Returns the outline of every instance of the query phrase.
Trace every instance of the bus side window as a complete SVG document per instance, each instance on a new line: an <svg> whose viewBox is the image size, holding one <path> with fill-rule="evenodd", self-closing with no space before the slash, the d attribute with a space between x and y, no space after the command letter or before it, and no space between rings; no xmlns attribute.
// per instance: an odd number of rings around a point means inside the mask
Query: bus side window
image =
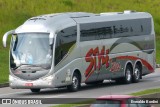
<svg viewBox="0 0 160 107"><path fill-rule="evenodd" d="M81 32L80 30L81 35L80 33L81 37L80 35L80 41L86 41L97 40L106 39L110 39L112 34L113 34L112 27L107 25L107 22L96 22L98 23L93 23L81 24L80 26Z"/></svg>
<svg viewBox="0 0 160 107"><path fill-rule="evenodd" d="M77 35L76 26L72 26L74 27L70 27L62 30L57 34L56 42L55 55L55 65L57 65L68 53L72 46L76 43Z"/></svg>

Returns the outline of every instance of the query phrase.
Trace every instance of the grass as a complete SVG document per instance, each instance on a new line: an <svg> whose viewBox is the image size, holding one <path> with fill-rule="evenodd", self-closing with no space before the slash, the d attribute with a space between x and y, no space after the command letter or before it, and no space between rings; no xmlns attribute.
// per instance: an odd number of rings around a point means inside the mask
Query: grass
<svg viewBox="0 0 160 107"><path fill-rule="evenodd" d="M149 89L137 92L133 93L132 93L129 95L140 96L148 94L159 93L160 93L160 88L155 88L153 89Z"/></svg>
<svg viewBox="0 0 160 107"><path fill-rule="evenodd" d="M156 61L159 65L160 63L160 37L159 35L156 39L156 59L157 59Z"/></svg>
<svg viewBox="0 0 160 107"><path fill-rule="evenodd" d="M128 10L145 11L151 13L154 18L156 35L157 35L157 54L156 52L157 58L157 62L160 63L160 29L160 12L159 14L160 6L160 1L158 0L125 0L125 2L122 2L122 0L0 0L0 35L1 39L5 32L10 31L8 30L14 29L21 25L24 21L31 17L44 14L56 13L63 12L67 12L71 11L74 12L78 11L85 12L91 12L95 13L108 12L121 11ZM9 46L7 49L3 48L2 43L1 41L0 44L0 73L1 71L0 79L0 83L7 82L8 80L8 71L9 73L8 67L9 53L8 55ZM9 40L8 43L9 45Z"/></svg>

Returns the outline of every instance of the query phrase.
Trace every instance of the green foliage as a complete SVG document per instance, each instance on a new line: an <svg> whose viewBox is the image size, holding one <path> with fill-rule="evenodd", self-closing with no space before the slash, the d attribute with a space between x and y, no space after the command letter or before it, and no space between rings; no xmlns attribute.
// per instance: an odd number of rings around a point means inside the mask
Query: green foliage
<svg viewBox="0 0 160 107"><path fill-rule="evenodd" d="M160 64L160 44L159 46L160 40L160 13L159 11L160 7L160 0L124 0L126 1L118 0L0 0L0 34L2 39L3 34L8 31L12 29L14 29L21 25L24 21L31 17L39 15L46 14L64 12L74 12L78 11L85 12L91 12L95 13L108 12L120 11L129 10L143 11L151 13L154 18L156 34L157 34L157 62L159 62ZM0 72L2 72L0 78L0 82L2 82L7 81L8 75L8 53L9 47L5 50L2 46L2 42L0 42L0 68ZM8 43L9 45L9 40Z"/></svg>
<svg viewBox="0 0 160 107"><path fill-rule="evenodd" d="M157 88L153 89L149 89L137 92L131 94L129 95L140 96L149 94L160 93L160 88Z"/></svg>

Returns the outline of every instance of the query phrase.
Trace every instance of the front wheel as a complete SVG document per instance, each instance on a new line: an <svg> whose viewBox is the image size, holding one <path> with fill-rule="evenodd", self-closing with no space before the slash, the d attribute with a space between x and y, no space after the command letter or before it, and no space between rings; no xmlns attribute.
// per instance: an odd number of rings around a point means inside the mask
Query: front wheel
<svg viewBox="0 0 160 107"><path fill-rule="evenodd" d="M79 77L77 73L74 73L72 79L72 84L68 86L67 87L69 91L73 92L77 91L80 87L80 81Z"/></svg>
<svg viewBox="0 0 160 107"><path fill-rule="evenodd" d="M36 93L40 92L40 89L31 89L30 88L31 92Z"/></svg>

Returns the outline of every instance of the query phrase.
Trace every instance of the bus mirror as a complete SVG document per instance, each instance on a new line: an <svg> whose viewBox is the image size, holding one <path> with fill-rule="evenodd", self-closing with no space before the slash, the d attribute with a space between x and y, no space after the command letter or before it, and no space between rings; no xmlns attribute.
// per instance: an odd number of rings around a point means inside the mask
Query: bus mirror
<svg viewBox="0 0 160 107"><path fill-rule="evenodd" d="M53 43L53 39L54 33L50 33L49 38L49 44L52 45Z"/></svg>
<svg viewBox="0 0 160 107"><path fill-rule="evenodd" d="M8 36L9 35L16 33L15 32L15 30L11 30L7 32L6 32L3 37L3 46L6 47L6 46L7 42L6 44Z"/></svg>
<svg viewBox="0 0 160 107"><path fill-rule="evenodd" d="M53 38L49 38L49 44L52 45L53 43Z"/></svg>

